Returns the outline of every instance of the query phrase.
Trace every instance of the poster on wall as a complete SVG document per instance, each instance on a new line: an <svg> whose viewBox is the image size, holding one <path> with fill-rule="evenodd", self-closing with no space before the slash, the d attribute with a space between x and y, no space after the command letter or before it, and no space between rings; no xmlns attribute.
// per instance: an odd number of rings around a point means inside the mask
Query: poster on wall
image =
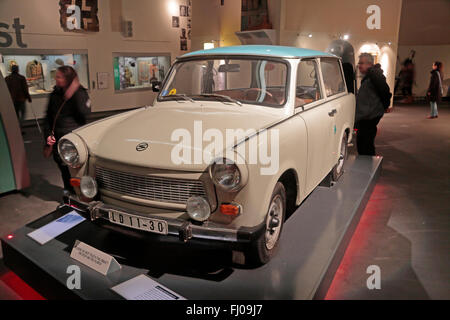
<svg viewBox="0 0 450 320"><path fill-rule="evenodd" d="M98 71L97 76L98 89L108 89L109 75L109 73L107 72L99 72Z"/></svg>
<svg viewBox="0 0 450 320"><path fill-rule="evenodd" d="M180 42L180 50L183 51L187 51L188 49L187 38L186 29L184 28L181 29Z"/></svg>
<svg viewBox="0 0 450 320"><path fill-rule="evenodd" d="M265 29L272 29L272 25L269 21L269 14L268 9L267 0L242 0L241 17L241 31L245 31Z"/></svg>
<svg viewBox="0 0 450 320"><path fill-rule="evenodd" d="M180 5L180 16L183 17L187 17L187 6L183 5Z"/></svg>
<svg viewBox="0 0 450 320"><path fill-rule="evenodd" d="M78 32L82 31L93 32L99 32L98 6L98 0L59 0L60 10L60 23L63 30L67 32Z"/></svg>
<svg viewBox="0 0 450 320"><path fill-rule="evenodd" d="M179 17L177 16L172 16L172 27L175 28L179 28L180 24L179 21Z"/></svg>
<svg viewBox="0 0 450 320"><path fill-rule="evenodd" d="M175 27L180 28L180 51L189 51L190 47L191 40L192 14L192 3L190 0L183 3L179 5L179 17L176 17L177 19L176 23L172 22L172 26Z"/></svg>

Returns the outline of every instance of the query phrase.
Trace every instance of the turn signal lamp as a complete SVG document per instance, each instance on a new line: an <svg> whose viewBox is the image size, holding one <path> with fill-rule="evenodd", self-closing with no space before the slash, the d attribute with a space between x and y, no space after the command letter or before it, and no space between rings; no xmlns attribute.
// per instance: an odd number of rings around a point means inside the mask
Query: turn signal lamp
<svg viewBox="0 0 450 320"><path fill-rule="evenodd" d="M239 206L235 204L221 204L220 208L220 212L225 215L230 216L235 216L239 215L240 211L240 206Z"/></svg>
<svg viewBox="0 0 450 320"><path fill-rule="evenodd" d="M71 178L70 181L70 185L74 187L79 187L81 183L81 179L77 178Z"/></svg>

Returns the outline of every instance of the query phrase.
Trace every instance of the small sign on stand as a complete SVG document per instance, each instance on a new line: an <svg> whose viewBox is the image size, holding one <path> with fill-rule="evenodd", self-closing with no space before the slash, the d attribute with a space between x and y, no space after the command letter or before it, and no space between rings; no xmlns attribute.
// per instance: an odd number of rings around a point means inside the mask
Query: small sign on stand
<svg viewBox="0 0 450 320"><path fill-rule="evenodd" d="M127 300L187 300L175 292L155 281L149 277L142 274L115 286L111 288L114 291L123 297Z"/></svg>
<svg viewBox="0 0 450 320"><path fill-rule="evenodd" d="M89 245L78 240L76 240L75 244L72 250L70 257L78 261L100 273L106 276L116 271L121 269L121 266L114 257L103 252Z"/></svg>

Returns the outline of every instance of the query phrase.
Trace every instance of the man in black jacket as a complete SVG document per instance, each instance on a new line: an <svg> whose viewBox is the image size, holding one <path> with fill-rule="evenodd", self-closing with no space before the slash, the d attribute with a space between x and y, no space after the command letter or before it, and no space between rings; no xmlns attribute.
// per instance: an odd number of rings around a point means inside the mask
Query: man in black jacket
<svg viewBox="0 0 450 320"><path fill-rule="evenodd" d="M25 103L27 99L30 103L32 101L29 92L27 82L25 77L19 74L19 68L16 64L11 67L11 74L5 78L5 80L12 98L15 109L20 125L22 124L24 116L25 110Z"/></svg>
<svg viewBox="0 0 450 320"><path fill-rule="evenodd" d="M377 131L377 126L380 120L389 106L392 95L380 65L378 64L374 65L374 57L368 53L362 53L359 58L358 66L360 73L364 76L361 82L361 85L356 98L356 104L355 123L358 130L357 135L357 150L360 155L375 155L375 149L374 142Z"/></svg>

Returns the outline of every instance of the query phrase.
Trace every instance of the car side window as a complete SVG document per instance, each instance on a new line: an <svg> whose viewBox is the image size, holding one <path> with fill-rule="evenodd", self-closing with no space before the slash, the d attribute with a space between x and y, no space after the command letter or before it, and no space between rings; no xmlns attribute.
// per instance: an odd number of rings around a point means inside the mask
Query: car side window
<svg viewBox="0 0 450 320"><path fill-rule="evenodd" d="M295 107L300 107L321 99L320 81L318 74L318 68L317 64L315 60L302 60L298 65L296 86L296 90Z"/></svg>
<svg viewBox="0 0 450 320"><path fill-rule="evenodd" d="M341 70L340 64L338 59L330 58L321 58L321 68L324 84L325 94L329 97L346 91L344 79Z"/></svg>

